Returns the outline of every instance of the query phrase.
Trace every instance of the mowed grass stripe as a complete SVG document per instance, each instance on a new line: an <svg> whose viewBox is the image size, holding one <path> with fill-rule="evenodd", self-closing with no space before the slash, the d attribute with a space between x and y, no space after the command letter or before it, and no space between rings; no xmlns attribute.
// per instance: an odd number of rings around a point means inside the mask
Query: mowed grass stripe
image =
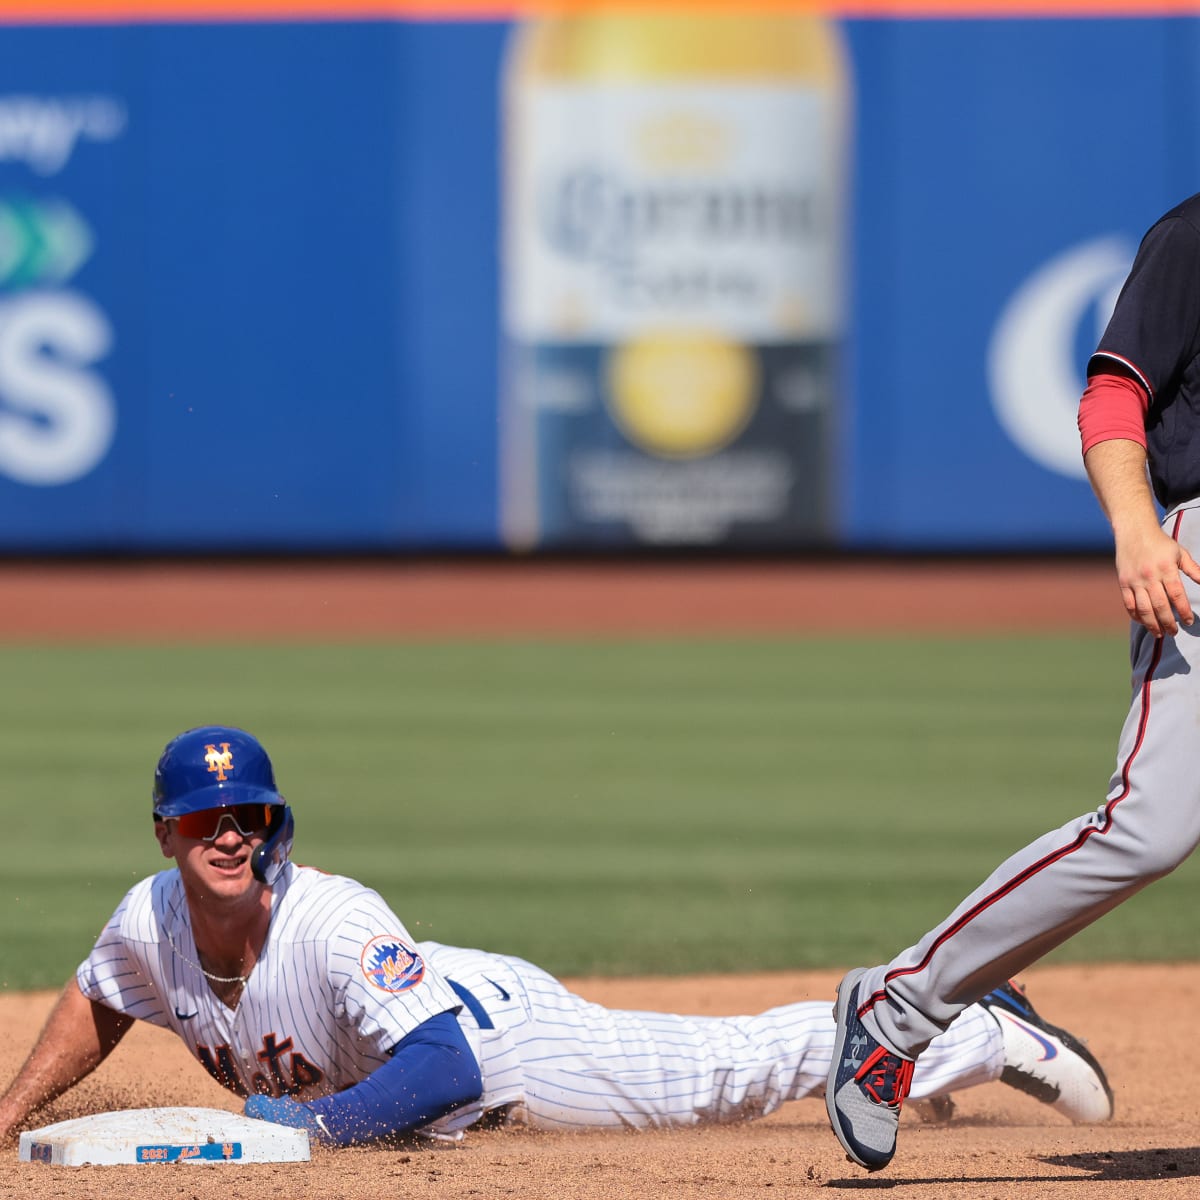
<svg viewBox="0 0 1200 1200"><path fill-rule="evenodd" d="M8 834L0 935L0 982L10 988L57 984L77 964L127 886L163 865L149 823L151 768L164 742L181 728L216 721L246 725L266 742L298 819L296 859L363 879L386 896L414 935L523 954L559 973L736 970L838 965L881 959L916 938L1012 849L1103 801L1130 684L1122 644L1110 636L1057 637L797 639L536 643L497 642L239 647L0 646L0 745ZM1184 867L1057 953L1063 958L1190 958L1190 931L1178 917L1198 900L1194 870Z"/></svg>

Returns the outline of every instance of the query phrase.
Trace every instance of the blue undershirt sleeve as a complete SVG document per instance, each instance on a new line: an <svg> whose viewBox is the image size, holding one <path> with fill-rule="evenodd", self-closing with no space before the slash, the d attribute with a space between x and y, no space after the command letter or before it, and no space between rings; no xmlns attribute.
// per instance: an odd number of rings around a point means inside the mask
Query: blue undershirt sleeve
<svg viewBox="0 0 1200 1200"><path fill-rule="evenodd" d="M338 1145L348 1145L414 1129L479 1098L483 1090L479 1065L454 1015L446 1011L422 1023L395 1046L390 1059L357 1085L307 1104L320 1123L327 1140Z"/></svg>

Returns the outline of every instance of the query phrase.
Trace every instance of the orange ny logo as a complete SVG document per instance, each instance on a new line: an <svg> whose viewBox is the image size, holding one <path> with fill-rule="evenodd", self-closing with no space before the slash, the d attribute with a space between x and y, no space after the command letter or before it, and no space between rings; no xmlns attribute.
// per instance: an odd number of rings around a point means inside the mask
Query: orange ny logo
<svg viewBox="0 0 1200 1200"><path fill-rule="evenodd" d="M208 765L207 769L209 773L215 773L219 782L226 780L225 771L232 771L233 767L232 756L228 743L222 742L219 751L214 744L206 744L205 760Z"/></svg>

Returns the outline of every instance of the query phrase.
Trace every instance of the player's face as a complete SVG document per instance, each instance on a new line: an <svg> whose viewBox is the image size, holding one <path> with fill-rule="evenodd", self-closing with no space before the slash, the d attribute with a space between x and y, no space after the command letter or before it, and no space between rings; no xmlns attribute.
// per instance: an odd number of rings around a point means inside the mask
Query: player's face
<svg viewBox="0 0 1200 1200"><path fill-rule="evenodd" d="M247 819L247 814L236 810L220 810L211 815L216 819L215 830L212 821L206 823L207 836L189 837L183 831L189 828L188 822L171 819L156 822L155 829L164 856L175 859L186 887L214 897L236 898L261 887L251 871L251 854L264 841L266 833L265 823Z"/></svg>

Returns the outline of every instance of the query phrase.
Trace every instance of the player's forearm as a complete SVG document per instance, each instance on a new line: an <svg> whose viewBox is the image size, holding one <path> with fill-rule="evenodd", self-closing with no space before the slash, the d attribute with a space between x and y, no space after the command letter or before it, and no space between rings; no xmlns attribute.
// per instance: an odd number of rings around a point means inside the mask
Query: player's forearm
<svg viewBox="0 0 1200 1200"><path fill-rule="evenodd" d="M351 1145L418 1128L480 1097L482 1084L479 1068L469 1050L459 1052L443 1047L421 1047L411 1054L390 1061L361 1083L345 1091L310 1103L313 1111L322 1118L327 1139L339 1145Z"/></svg>
<svg viewBox="0 0 1200 1200"><path fill-rule="evenodd" d="M429 1019L398 1044L391 1058L358 1084L327 1097L300 1104L288 1097L250 1096L243 1110L251 1117L308 1129L311 1134L329 1144L346 1146L369 1141L421 1127L462 1106L478 1100L482 1092L481 1070L453 1014L447 1012Z"/></svg>
<svg viewBox="0 0 1200 1200"><path fill-rule="evenodd" d="M1119 544L1125 539L1144 536L1148 531L1159 529L1160 521L1147 476L1147 460L1145 448L1136 442L1120 439L1101 441L1090 448L1084 457L1085 467L1094 492Z"/></svg>
<svg viewBox="0 0 1200 1200"><path fill-rule="evenodd" d="M0 1140L10 1140L32 1113L64 1092L95 1069L117 1043L131 1024L131 1019L86 999L72 979L64 989L34 1047L15 1079L0 1099Z"/></svg>

